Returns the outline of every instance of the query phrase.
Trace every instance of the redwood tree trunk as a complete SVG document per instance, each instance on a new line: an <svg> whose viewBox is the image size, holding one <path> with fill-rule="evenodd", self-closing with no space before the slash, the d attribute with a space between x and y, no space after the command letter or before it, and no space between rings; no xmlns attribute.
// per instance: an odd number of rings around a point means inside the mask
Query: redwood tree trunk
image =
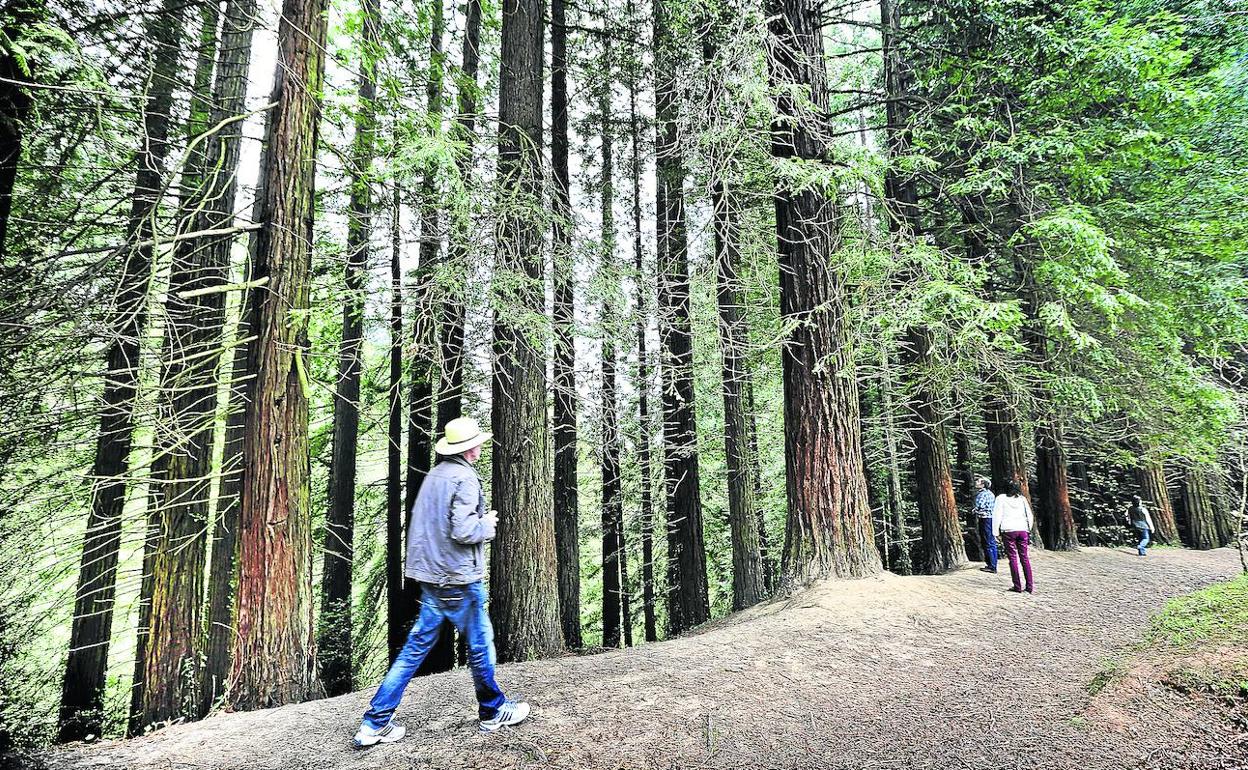
<svg viewBox="0 0 1248 770"><path fill-rule="evenodd" d="M201 620L211 464L215 432L217 391L216 373L224 319L224 293L194 294L226 283L229 255L205 243L185 239L175 245L166 301L166 318L153 453L149 519L153 524L150 558L140 601L145 602L136 653L136 673L132 686L131 735L149 724L179 718L197 719L200 709L200 668L203 643ZM200 35L187 131L189 137L199 137L211 126L212 77L218 37L219 5L208 3L201 6ZM206 174L207 147L201 144L192 150L181 177L177 224L181 232L195 227L195 211L217 193Z"/></svg>
<svg viewBox="0 0 1248 770"><path fill-rule="evenodd" d="M371 168L373 164L376 115L375 51L379 43L377 0L362 0L359 72L347 231L347 249L343 280L345 291L335 399L333 403L333 437L326 522L317 651L322 682L329 697L353 690L352 663L352 582L354 562L355 495L364 319L364 283L368 266L372 219Z"/></svg>
<svg viewBox="0 0 1248 770"><path fill-rule="evenodd" d="M31 106L31 99L20 84L25 78L21 66L11 52L0 53L0 260L7 256L8 229L18 168L21 160L25 122ZM17 41L24 30L30 29L46 15L46 3L42 0L16 0L0 13L0 32L8 41Z"/></svg>
<svg viewBox="0 0 1248 770"><path fill-rule="evenodd" d="M816 188L794 189L780 183L775 196L777 237L780 262L782 319L794 325L782 353L785 403L786 480L788 509L780 588L787 592L821 578L860 576L879 571L881 562L875 544L862 464L857 389L846 317L847 293L843 278L830 262L840 239L836 202ZM769 31L775 42L769 59L770 79L780 90L776 106L780 117L772 126L773 155L781 160L819 163L830 153L820 136L827 105L826 80L821 23L817 5L807 0L768 0ZM814 110L807 110L788 91L806 88Z"/></svg>
<svg viewBox="0 0 1248 770"><path fill-rule="evenodd" d="M1142 500L1149 507L1155 528L1153 535L1159 541L1166 544L1178 545L1180 541L1174 510L1166 483L1164 463L1158 459L1150 459L1141 462L1135 472Z"/></svg>
<svg viewBox="0 0 1248 770"><path fill-rule="evenodd" d="M146 305L150 280L155 209L162 195L174 88L178 77L179 35L182 31L184 6L175 0L168 0L147 25L146 36L152 43L151 77L144 110L144 135L137 155L134 191L126 233L122 270L110 326L113 337L108 349L96 452L91 474L94 484L76 591L71 637L60 706L58 737L63 742L101 734L103 701L116 588L116 574L133 427L133 412L139 376L140 337L146 325Z"/></svg>
<svg viewBox="0 0 1248 770"><path fill-rule="evenodd" d="M453 206L449 216L451 224L446 267L449 280L439 285L441 306L439 330L442 362L437 413L437 433L441 433L448 422L462 416L463 386L463 354L465 331L464 285L467 279L467 264L472 234L473 223L466 206ZM457 168L460 179L466 186L471 183L475 138L480 38L482 18L481 0L467 0L466 15L457 100L458 108L455 125L459 140L465 143L457 159Z"/></svg>
<svg viewBox="0 0 1248 770"><path fill-rule="evenodd" d="M655 603L653 536L654 520L652 497L652 452L653 440L649 405L650 375L646 336L648 309L642 240L640 134L640 119L637 106L639 86L635 57L629 71L630 127L632 189L633 245L637 366L635 388L638 394L638 423L637 456L639 480L639 514L641 534L642 564L643 633L646 641L658 641ZM628 17L632 18L632 3Z"/></svg>
<svg viewBox="0 0 1248 770"><path fill-rule="evenodd" d="M1062 432L1056 421L1051 421L1036 428L1036 450L1038 495L1037 518L1046 547L1056 550L1078 550L1078 542L1069 495L1069 485L1067 465Z"/></svg>
<svg viewBox="0 0 1248 770"><path fill-rule="evenodd" d="M600 324L602 337L601 366L601 500L603 603L602 622L604 647L620 647L622 631L622 601L626 587L621 572L623 549L623 520L617 387L616 332L619 277L615 264L614 184L614 147L611 122L611 90L610 47L608 38L604 38L603 62L605 67L604 82L600 84L598 104L601 122L601 150L602 154L600 284L603 295Z"/></svg>
<svg viewBox="0 0 1248 770"><path fill-rule="evenodd" d="M404 645L415 617L416 607L408 601L404 591L405 569L404 531L406 518L402 498L402 476L404 472L402 457L403 414L402 407L403 365L402 273L401 264L402 243L401 234L401 189L396 181L393 189L391 207L391 247L390 270L391 283L388 409L387 436L386 533L387 639L388 660L392 663Z"/></svg>
<svg viewBox="0 0 1248 770"><path fill-rule="evenodd" d="M552 124L551 155L554 184L552 199L554 210L553 253L554 389L553 417L554 423L554 503L561 623L566 644L573 649L582 647L580 617L580 573L577 432L577 397L575 373L574 288L574 268L571 247L571 223L566 42L567 38L565 0L551 0L551 96Z"/></svg>
<svg viewBox="0 0 1248 770"><path fill-rule="evenodd" d="M246 404L243 458L245 469L241 496L237 625L233 652L231 706L242 711L301 701L320 693L316 676L311 575L311 529L309 497L307 334L306 324L295 321L308 306L317 141L326 36L325 0L284 0L277 40L277 64L262 162L258 221L262 226L252 241L253 276L268 281L263 291L256 292L250 307L251 326L257 338L251 352L251 368L256 374L254 397Z"/></svg>
<svg viewBox="0 0 1248 770"><path fill-rule="evenodd" d="M208 628L200 711L205 715L226 691L233 637L233 605L242 476L242 454L245 402L250 399L248 301L246 292L241 296L231 375L231 385L226 394L228 415L211 550L208 584ZM215 76L213 125L229 121L229 125L210 137L204 153L217 170L209 178L204 218L196 225L196 229L228 228L233 222L242 129L240 117L244 112L257 0L228 0L225 8ZM232 238L213 238L206 247L214 251L213 260L228 262Z"/></svg>
<svg viewBox="0 0 1248 770"><path fill-rule="evenodd" d="M684 170L676 123L679 111L675 84L678 49L668 0L654 0L654 54L657 132L656 141L656 229L658 237L658 301L662 380L662 394L668 554L668 624L673 636L710 618L700 491L693 379L693 361L687 245L683 192Z"/></svg>
<svg viewBox="0 0 1248 770"><path fill-rule="evenodd" d="M411 363L411 386L409 406L409 431L406 510L410 516L423 481L433 463L434 427L434 384L438 376L435 371L438 342L434 310L434 295L441 243L438 220L439 215L437 174L432 165L424 169L418 194L419 242L413 321L414 354ZM441 121L443 108L444 62L443 41L444 27L443 8L440 2L430 4L429 62L426 83L426 103L429 120ZM452 623L444 622L438 640L418 670L419 676L449 670L455 665L455 633ZM413 581L405 581L403 603L408 607L413 621L419 615L420 586Z"/></svg>
<svg viewBox="0 0 1248 770"><path fill-rule="evenodd" d="M923 571L928 574L939 574L958 568L966 559L948 455L946 430L940 411L938 395L929 382L928 371L933 363L931 330L922 326L908 328L902 354L903 369L910 384L909 432L914 448L913 464L922 537ZM888 118L888 141L890 157L898 159L910 154L909 113L909 74L898 50L901 23L895 4L889 0L881 0ZM908 240L921 236L918 212L918 194L915 180L891 165L885 176L886 203L891 208L890 229L895 236Z"/></svg>
<svg viewBox="0 0 1248 770"><path fill-rule="evenodd" d="M1190 548L1206 550L1220 546L1213 504L1209 492L1206 471L1200 466L1190 464L1184 468L1179 485L1179 496L1181 508L1184 515Z"/></svg>
<svg viewBox="0 0 1248 770"><path fill-rule="evenodd" d="M737 272L740 259L739 236L739 205L729 186L724 169L712 167L711 193L717 272L717 299L723 375L724 429L729 507L728 518L732 551L732 609L739 610L761 601L767 593L757 522L756 480L749 450L747 411L744 396L749 387L750 377L745 361L749 343L749 329ZM712 15L702 33L703 61L710 66L717 58L721 18ZM731 157L726 148L719 148L718 158ZM714 103L716 95L707 97Z"/></svg>
<svg viewBox="0 0 1248 770"><path fill-rule="evenodd" d="M982 546L978 532L978 522L973 511L973 504L975 493L975 475L972 469L970 438L959 416L953 435L955 447L955 458L957 485L957 502L964 518L964 544L968 559L979 562L983 557Z"/></svg>
<svg viewBox="0 0 1248 770"><path fill-rule="evenodd" d="M490 609L500 661L527 660L556 654L564 648L558 597L549 424L546 409L546 367L542 347L533 343L540 330L531 329L531 319L545 316L542 228L528 212L541 209L541 190L543 39L543 0L503 0L499 110L499 194L507 201L498 225L496 270L494 284L496 307L493 344L495 359L492 390L492 484L499 516L497 535L491 550Z"/></svg>

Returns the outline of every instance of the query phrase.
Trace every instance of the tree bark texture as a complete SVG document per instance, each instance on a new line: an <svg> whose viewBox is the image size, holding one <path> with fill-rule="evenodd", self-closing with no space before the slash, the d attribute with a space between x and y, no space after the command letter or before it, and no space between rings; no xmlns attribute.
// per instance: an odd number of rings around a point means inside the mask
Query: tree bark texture
<svg viewBox="0 0 1248 770"><path fill-rule="evenodd" d="M376 118L376 81L374 56L379 42L379 10L376 0L361 0L361 35L355 131L351 155L351 180L343 283L345 290L335 398L333 404L333 433L325 536L317 649L321 680L328 696L344 694L353 690L352 664L353 660L352 580L354 569L355 496L364 321L364 284L369 265L369 243L371 238L373 205L371 190Z"/></svg>
<svg viewBox="0 0 1248 770"><path fill-rule="evenodd" d="M0 54L0 260L7 256L8 230L17 175L21 161L26 119L32 105L32 99L21 84L26 79L18 60L10 53ZM47 14L45 0L16 0L0 13L0 33L9 41L19 41L23 31L30 29Z"/></svg>
<svg viewBox="0 0 1248 770"><path fill-rule="evenodd" d="M435 168L431 166L424 170L417 195L420 236L414 294L415 304L412 322L414 344L411 362L411 385L409 405L409 429L406 510L410 516L420 489L433 461L435 405L434 384L440 377L436 372L439 339L437 334L434 298L441 252L441 235L439 229L438 181ZM426 83L426 103L428 120L438 123L429 127L430 132L439 132L444 103L445 57L443 46L444 24L442 3L434 2L430 6L429 62ZM422 675L450 670L455 665L455 632L452 623L444 622L438 640L416 673ZM403 603L410 608L413 622L419 613L420 586L409 579L405 583Z"/></svg>
<svg viewBox="0 0 1248 770"><path fill-rule="evenodd" d="M91 472L93 488L76 592L69 652L63 685L58 724L58 739L65 742L100 734L116 586L116 575L133 428L133 413L139 375L141 336L146 326L148 289L151 281L155 210L164 190L164 164L169 151L169 134L174 88L178 78L179 42L185 6L173 0L166 0L160 11L149 20L145 33L152 46L149 85L144 108L143 140L136 158L135 183L122 254L122 270L109 326L114 338L109 342L94 463Z"/></svg>
<svg viewBox="0 0 1248 770"><path fill-rule="evenodd" d="M646 641L658 641L655 603L654 558L653 542L654 518L652 495L652 451L653 441L649 403L650 387L650 371L646 335L649 303L647 299L642 231L641 196L641 125L637 102L639 87L638 66L629 66L630 129L632 191L634 294L634 316L637 356L635 388L638 395L638 415L637 456L639 480L639 517L641 534L642 570L643 634ZM628 15L632 17L632 4Z"/></svg>
<svg viewBox="0 0 1248 770"><path fill-rule="evenodd" d="M251 396L249 292L242 293L227 399L225 445L219 482L208 578L207 637L200 710L205 715L224 694L229 673L234 624L234 591L243 467L242 455L245 403ZM215 72L213 126L226 125L208 138L206 148L205 207L195 225L196 230L227 229L233 225L242 127L256 13L256 0L226 0ZM232 238L211 238L204 247L213 250L213 262L228 263Z"/></svg>
<svg viewBox="0 0 1248 770"><path fill-rule="evenodd" d="M551 0L551 99L552 121L551 155L554 186L552 191L553 214L553 241L554 401L553 405L554 435L554 502L561 623L566 644L573 649L582 647L580 616L580 573L577 426L577 396L575 372L574 269L571 245L572 214L570 200L566 9L564 0Z"/></svg>
<svg viewBox="0 0 1248 770"><path fill-rule="evenodd" d="M668 618L670 634L675 635L710 619L696 433L687 238L683 195L684 169L677 124L679 109L676 90L678 48L672 18L671 0L656 0L654 7L654 55L657 133L656 138L656 228L658 239L658 313L662 379L662 396L668 556L667 562Z"/></svg>
<svg viewBox="0 0 1248 770"><path fill-rule="evenodd" d="M440 284L439 330L442 362L438 396L436 433L440 435L448 422L462 415L463 389L463 358L465 331L464 285L467 279L467 265L473 226L467 206L452 206L450 213L450 234L445 270L447 280ZM468 0L465 4L465 26L457 98L457 112L455 126L457 138L465 144L456 160L460 180L466 185L471 182L474 150L482 10L480 0Z"/></svg>
<svg viewBox="0 0 1248 770"><path fill-rule="evenodd" d="M913 465L922 538L923 573L940 574L956 568L966 560L948 453L946 428L941 415L938 395L929 384L927 374L932 365L932 333L926 326L914 326L907 329L902 354L903 373L909 384L909 435L914 446ZM909 72L898 51L898 40L902 32L896 4L890 0L881 0L887 104L889 155L896 161L911 152L909 131L906 127L909 119ZM893 211L889 219L890 231L905 242L917 238L921 232L916 181L891 165L885 175L886 203Z"/></svg>
<svg viewBox="0 0 1248 770"><path fill-rule="evenodd" d="M251 352L251 367L256 373L254 396L246 405L243 459L247 471L242 481L236 633L233 652L231 706L242 711L307 700L321 692L316 676L311 575L311 531L309 490L307 329L299 314L308 307L316 155L326 33L324 0L284 0L277 38L277 63L262 164L258 222L262 224L251 244L253 276L268 283L254 294L250 309L252 329L257 338Z"/></svg>
<svg viewBox="0 0 1248 770"><path fill-rule="evenodd" d="M1154 535L1159 542L1172 545L1179 545L1180 539L1174 509L1166 482L1165 467L1160 459L1146 459L1136 468L1136 477L1142 499L1150 511L1155 527Z"/></svg>
<svg viewBox="0 0 1248 770"><path fill-rule="evenodd" d="M147 603L136 649L136 671L132 686L131 735L150 724L178 718L197 719L200 707L203 589L210 493L209 482L216 421L217 369L224 322L225 294L218 292L189 297L185 295L226 283L229 264L210 243L182 240L175 245L165 307L166 318L151 470L148 519L153 522L150 573L145 571L141 602ZM219 5L208 3L201 6L200 32L186 135L198 139L210 128L213 72L218 38ZM195 210L206 204L205 193L212 194L203 142L192 149L181 177L177 224L180 231L193 226Z"/></svg>
<svg viewBox="0 0 1248 770"><path fill-rule="evenodd" d="M780 269L782 319L793 326L782 353L785 403L786 482L788 510L780 589L787 592L821 578L863 576L880 570L863 472L856 382L846 318L846 287L833 262L839 242L839 213L824 192L813 188L793 189L781 183L776 191L775 206ZM820 137L827 105L825 62L818 6L808 0L769 0L767 7L772 48L769 58L770 79L781 94L777 99L778 120L772 126L773 156L785 162L819 163L827 160L829 149ZM810 111L784 92L789 88L808 89L813 106Z"/></svg>
<svg viewBox="0 0 1248 770"><path fill-rule="evenodd" d="M724 407L724 433L729 507L728 518L732 551L732 609L736 611L760 602L767 593L757 522L757 486L747 433L749 427L745 396L751 382L746 360L749 343L749 328L738 275L740 215L740 207L727 181L725 169L712 167L710 180L717 280L718 327L722 362L722 387ZM702 54L705 65L713 65L719 54L718 43L722 20L717 14L708 20L702 35ZM726 147L714 153L722 158L732 156ZM717 100L716 94L706 97L712 102Z"/></svg>
<svg viewBox="0 0 1248 770"><path fill-rule="evenodd" d="M983 557L983 549L978 532L978 522L973 510L973 504L975 493L975 475L972 469L971 441L959 415L957 426L953 432L955 455L957 504L964 518L964 545L968 559L979 562Z"/></svg>
<svg viewBox="0 0 1248 770"><path fill-rule="evenodd" d="M1048 422L1036 428L1036 451L1038 498L1037 517L1043 539L1046 547L1055 550L1078 550L1078 541L1069 494L1068 472L1062 432L1055 419L1049 418Z"/></svg>
<svg viewBox="0 0 1248 770"><path fill-rule="evenodd" d="M495 359L492 389L492 486L504 492L493 500L499 512L498 533L491 550L491 613L500 661L526 660L557 654L564 648L558 596L549 423L546 410L546 368L542 346L533 344L542 331L527 326L545 314L541 211L542 147L543 9L543 0L505 0L503 6L499 116L499 191L503 204L498 228L494 285L496 308L493 345Z"/></svg>
<svg viewBox="0 0 1248 770"><path fill-rule="evenodd" d="M390 269L391 285L388 411L387 434L386 531L387 641L388 660L392 663L405 643L415 618L416 608L408 601L404 591L405 569L404 531L406 518L402 498L402 476L404 472L402 456L403 415L402 404L403 366L402 270L401 265L402 244L401 231L401 189L396 181L392 191L391 210L391 248Z"/></svg>
<svg viewBox="0 0 1248 770"><path fill-rule="evenodd" d="M598 105L601 123L601 212L600 284L603 295L600 324L602 337L601 360L601 502L603 601L602 622L604 647L619 647L622 639L623 599L626 588L621 572L623 549L623 508L617 387L616 333L619 279L615 263L616 235L614 217L614 146L611 121L611 56L609 38L604 38L602 63L606 70L603 83L599 84Z"/></svg>
<svg viewBox="0 0 1248 770"><path fill-rule="evenodd" d="M1184 516L1189 547L1200 550L1216 548L1220 546L1213 503L1209 491L1206 471L1203 467L1193 464L1184 467L1180 480L1179 489L1180 508Z"/></svg>

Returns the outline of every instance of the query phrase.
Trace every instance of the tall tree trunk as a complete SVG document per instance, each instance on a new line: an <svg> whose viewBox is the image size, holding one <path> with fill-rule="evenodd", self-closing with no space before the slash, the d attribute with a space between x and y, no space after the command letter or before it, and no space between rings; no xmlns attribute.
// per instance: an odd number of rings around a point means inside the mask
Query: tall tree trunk
<svg viewBox="0 0 1248 770"><path fill-rule="evenodd" d="M618 273L615 268L614 176L614 147L611 122L611 50L609 38L604 37L601 66L605 67L604 82L600 84L598 104L601 123L601 149L602 153L600 283L603 294L600 324L602 337L601 374L601 496L603 607L603 647L619 647L621 641L622 599L625 588L621 575L623 536L622 494L616 372L616 340Z"/></svg>
<svg viewBox="0 0 1248 770"><path fill-rule="evenodd" d="M897 409L893 399L895 384L893 378L893 364L890 350L883 346L880 351L882 376L880 384L881 407L887 467L887 488L886 510L889 524L892 530L891 545L893 549L887 556L891 571L901 575L911 575L914 571L909 531L906 521L902 498L901 464L900 459L901 450L898 445ZM865 477L865 463L864 459L864 481Z"/></svg>
<svg viewBox="0 0 1248 770"><path fill-rule="evenodd" d="M416 614L416 607L408 602L404 591L405 569L404 531L406 518L402 498L402 440L403 424L402 401L403 347L402 288L401 189L396 181L392 191L391 210L391 250L390 267L391 285L387 452L386 576L387 594L387 643L388 659L392 663L404 645Z"/></svg>
<svg viewBox="0 0 1248 770"><path fill-rule="evenodd" d="M745 361L749 343L749 329L738 279L740 208L722 168L712 168L711 193L717 272L717 299L723 375L724 429L729 507L728 519L732 552L733 611L740 610L762 601L767 591L760 549L754 467L749 456L748 426L744 395L749 386L750 377ZM711 17L702 33L702 51L704 64L713 65L717 57L722 17ZM719 157L731 157L731 153L720 151ZM718 98L713 94L707 98L713 102Z"/></svg>
<svg viewBox="0 0 1248 770"><path fill-rule="evenodd" d="M277 64L261 168L258 229L251 248L253 276L268 283L251 298L250 313L254 341L249 367L255 374L254 397L246 404L240 527L236 633L233 647L231 706L243 711L305 700L320 693L316 676L311 575L311 523L309 494L307 329L300 313L308 307L316 155L326 35L325 0L284 0L277 38Z"/></svg>
<svg viewBox="0 0 1248 770"><path fill-rule="evenodd" d="M975 489L975 475L972 468L971 442L960 415L953 433L955 448L955 476L957 480L957 503L964 516L964 545L968 559L978 561L984 558L978 532L978 523L973 508Z"/></svg>
<svg viewBox="0 0 1248 770"><path fill-rule="evenodd" d="M252 392L251 385L248 293L241 294L231 373L231 386L226 392L227 417L224 449L213 530L208 582L207 637L200 712L205 715L225 692L233 640L234 591L243 467L242 456L245 404ZM228 229L233 223L242 128L256 11L256 0L226 0L215 75L213 125L222 127L208 138L205 153L211 170L205 188L205 206L195 230ZM213 251L212 261L228 263L233 237L212 238L205 247Z"/></svg>
<svg viewBox="0 0 1248 770"><path fill-rule="evenodd" d="M856 381L846 316L847 294L843 278L829 262L839 243L839 219L835 203L824 191L811 187L796 190L780 183L775 196L777 238L780 261L782 319L794 325L782 353L785 402L786 477L788 512L780 588L786 592L821 578L860 576L880 570L862 464ZM769 59L770 79L778 91L777 110L782 119L772 124L773 155L779 159L814 164L824 160L830 151L821 137L828 97L819 7L804 0L768 0L769 31L775 42ZM810 109L789 93L797 89L809 93Z"/></svg>
<svg viewBox="0 0 1248 770"><path fill-rule="evenodd" d="M149 724L179 718L197 718L200 710L200 667L203 642L201 620L211 464L216 422L217 370L225 309L223 292L213 290L225 283L229 272L228 255L209 244L187 239L176 243L166 299L166 318L153 453L148 519L152 524L144 575L135 669L129 730L133 735ZM212 78L217 49L220 6L211 2L201 6L200 33L186 134L195 142L181 175L177 225L181 231L194 229L196 212L215 191L207 172L206 134L212 117Z"/></svg>
<svg viewBox="0 0 1248 770"><path fill-rule="evenodd" d="M909 434L914 447L913 464L922 537L923 571L928 574L940 574L956 568L966 559L949 461L946 430L940 411L938 395L928 381L928 372L933 363L931 330L924 326L913 326L906 330L902 356L903 370L910 386L909 415ZM889 155L894 162L910 153L909 110L909 74L898 50L901 25L896 5L892 0L881 0L887 103ZM884 178L887 203L893 210L888 224L894 236L908 242L921 236L916 181L891 164Z"/></svg>
<svg viewBox="0 0 1248 770"><path fill-rule="evenodd" d="M1036 428L1036 449L1038 500L1037 518L1046 547L1056 550L1077 550L1078 542L1069 495L1069 485L1066 453L1063 444L1063 433L1055 419L1049 418L1047 422Z"/></svg>
<svg viewBox="0 0 1248 770"><path fill-rule="evenodd" d="M1189 547L1200 550L1207 550L1220 546L1213 504L1209 492L1205 468L1195 464L1189 464L1184 467L1179 486L1179 498L1186 525Z"/></svg>
<svg viewBox="0 0 1248 770"><path fill-rule="evenodd" d="M491 550L491 611L500 661L526 660L555 654L564 649L558 597L549 424L546 409L546 368L542 346L533 344L541 330L531 328L532 319L545 315L542 230L535 213L541 209L542 148L543 0L503 0L499 110L499 194L508 202L499 221L494 289L497 309L493 343L495 359L492 389L492 426L495 442L492 452L493 489L507 491L493 498L499 512L498 534Z"/></svg>
<svg viewBox="0 0 1248 770"><path fill-rule="evenodd" d="M145 34L153 49L144 114L144 132L136 162L135 183L126 234L121 278L109 328L114 336L108 348L96 452L91 474L93 489L76 591L71 638L60 707L58 737L63 742L100 734L116 585L116 574L133 427L133 414L139 375L140 337L146 325L146 305L151 276L156 209L164 191L164 164L170 148L168 140L180 49L179 42L185 6L174 0L166 0L160 11L148 21Z"/></svg>
<svg viewBox="0 0 1248 770"><path fill-rule="evenodd" d="M33 101L21 85L25 78L21 65L7 48L5 53L0 53L0 260L7 256L8 229L18 169L21 161L25 122ZM32 29L47 13L45 0L16 0L0 13L0 33L9 41L18 41L23 31Z"/></svg>
<svg viewBox="0 0 1248 770"><path fill-rule="evenodd" d="M439 285L441 306L438 316L442 363L437 415L437 433L441 434L448 422L462 415L463 387L463 361L465 330L464 284L467 280L467 265L473 225L467 206L453 206L450 215L450 235L445 271L448 275L448 282ZM468 0L465 4L465 25L457 100L456 130L458 139L464 143L457 160L457 168L460 180L467 187L471 182L474 150L482 8L480 0Z"/></svg>
<svg viewBox="0 0 1248 770"><path fill-rule="evenodd" d="M326 522L317 651L322 682L329 697L352 691L352 582L354 562L355 491L364 323L364 281L368 270L373 208L371 188L375 140L376 108L376 54L379 43L379 9L376 0L361 0L361 35L355 131L352 150L351 186L347 227L347 250L343 279L345 291L336 390L333 406L333 437Z"/></svg>
<svg viewBox="0 0 1248 770"><path fill-rule="evenodd" d="M677 125L679 110L676 89L678 47L670 0L654 0L654 56L657 130L656 143L656 229L658 237L657 274L661 367L668 554L668 618L670 633L674 635L706 621L710 617L697 450L687 244L683 189L685 175Z"/></svg>
<svg viewBox="0 0 1248 770"><path fill-rule="evenodd" d="M434 292L441 249L439 226L438 182L435 168L431 165L424 169L418 195L418 211L420 236L414 294L413 333L413 356L411 362L411 386L409 406L409 430L406 509L410 517L420 488L433 462L434 426L434 405L435 363L439 344L435 320ZM429 62L426 83L427 129L436 137L441 131L445 61L443 44L444 26L442 0L434 0L430 6ZM416 673L422 675L450 670L455 665L455 633L452 623L444 622L438 640ZM403 600L412 610L413 621L418 614L420 587L413 581L406 581Z"/></svg>
<svg viewBox="0 0 1248 770"><path fill-rule="evenodd" d="M577 397L575 373L574 270L571 242L571 223L566 40L567 36L565 0L551 0L551 99L552 121L551 153L553 181L553 246L554 398L553 409L554 431L554 502L560 610L564 638L570 648L582 647L580 617L580 574L577 427Z"/></svg>
<svg viewBox="0 0 1248 770"><path fill-rule="evenodd" d="M646 641L658 641L655 599L653 538L654 520L652 496L652 450L653 442L649 404L650 374L646 335L648 311L642 239L641 190L641 120L638 112L637 99L639 88L638 65L633 63L629 70L630 128L632 191L633 247L637 368L635 386L638 396L638 423L637 456L639 480L639 514L641 533L642 563L643 634ZM633 7L630 1L628 17L633 19Z"/></svg>
<svg viewBox="0 0 1248 770"><path fill-rule="evenodd" d="M1020 485L1024 496L1030 501L1031 496L1029 485L1024 447L1015 410L999 392L1000 382L990 382L988 386L990 393L985 402L984 420L993 492L1000 495L1005 492L1010 481L1017 481Z"/></svg>
<svg viewBox="0 0 1248 770"><path fill-rule="evenodd" d="M756 412L753 381L751 377L746 383L747 443L749 460L755 485L754 492L756 502L762 498L761 473L761 459L757 439L757 429ZM763 506L756 503L755 509L760 555L763 568L765 590L769 593L776 588L775 560L771 553L770 539L767 530Z"/></svg>

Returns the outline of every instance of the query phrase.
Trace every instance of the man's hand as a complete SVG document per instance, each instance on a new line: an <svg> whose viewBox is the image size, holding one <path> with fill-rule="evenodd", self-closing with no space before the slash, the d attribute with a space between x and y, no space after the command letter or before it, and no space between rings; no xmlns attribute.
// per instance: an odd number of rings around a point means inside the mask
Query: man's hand
<svg viewBox="0 0 1248 770"><path fill-rule="evenodd" d="M481 517L483 520L489 523L490 526L495 529L497 528L498 514L497 510L492 509Z"/></svg>

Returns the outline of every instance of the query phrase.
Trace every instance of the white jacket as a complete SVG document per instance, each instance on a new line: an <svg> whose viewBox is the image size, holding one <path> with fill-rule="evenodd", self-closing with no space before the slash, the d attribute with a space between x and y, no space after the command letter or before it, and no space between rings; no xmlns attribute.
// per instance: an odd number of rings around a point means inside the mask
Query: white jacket
<svg viewBox="0 0 1248 770"><path fill-rule="evenodd" d="M1011 497L1003 493L997 496L994 504L993 517L993 523L994 533L999 536L1001 532L1031 531L1033 524L1033 512L1025 497Z"/></svg>

